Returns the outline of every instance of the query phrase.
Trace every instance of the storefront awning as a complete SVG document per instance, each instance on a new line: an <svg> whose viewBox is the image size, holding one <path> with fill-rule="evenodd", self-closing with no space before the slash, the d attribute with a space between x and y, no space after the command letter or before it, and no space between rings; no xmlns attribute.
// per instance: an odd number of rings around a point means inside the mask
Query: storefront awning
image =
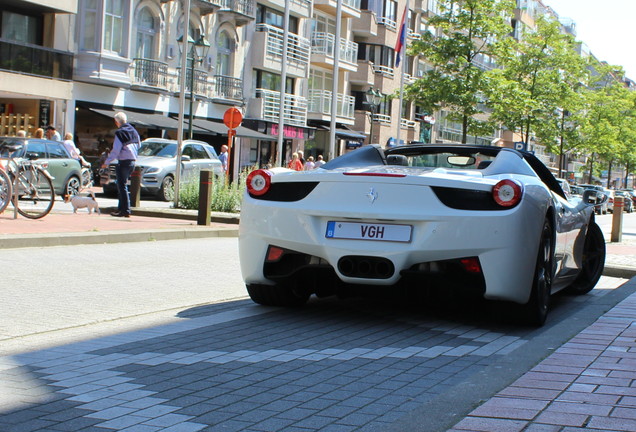
<svg viewBox="0 0 636 432"><path fill-rule="evenodd" d="M153 128L173 130L178 130L178 120L174 118L159 114L140 113L131 111L121 110L117 110L125 113L128 118L128 122L138 127ZM207 120L194 118L192 123L193 127L193 131L199 134L212 134L228 136L228 129L223 123ZM240 137L274 141L276 138L256 131L244 126L238 126L236 136ZM116 111L103 109L90 108L90 110L99 114L112 118ZM187 130L189 125L189 118L184 118L184 130Z"/></svg>
<svg viewBox="0 0 636 432"><path fill-rule="evenodd" d="M208 120L194 119L193 125L201 129L204 129L219 135L228 136L228 128L222 123ZM250 138L264 140L275 141L276 138L259 132L244 126L239 126L236 130L236 136L239 137Z"/></svg>
<svg viewBox="0 0 636 432"><path fill-rule="evenodd" d="M131 111L117 110L125 113L128 118L128 122L138 127L166 129L177 129L178 125L178 121L169 117L159 114L152 114L133 112ZM112 110L107 110L92 108L90 110L102 115L112 118L116 111Z"/></svg>
<svg viewBox="0 0 636 432"><path fill-rule="evenodd" d="M335 131L337 137L342 139L357 140L362 140L366 139L366 135L346 128L336 128ZM320 125L316 128L323 130L330 130L330 127L326 125Z"/></svg>

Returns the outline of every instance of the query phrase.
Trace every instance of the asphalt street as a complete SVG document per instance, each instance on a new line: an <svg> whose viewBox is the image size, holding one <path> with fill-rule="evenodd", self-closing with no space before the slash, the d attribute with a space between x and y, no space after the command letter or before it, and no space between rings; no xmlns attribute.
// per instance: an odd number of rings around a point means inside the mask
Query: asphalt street
<svg viewBox="0 0 636 432"><path fill-rule="evenodd" d="M583 297L557 296L547 325L540 329L525 327L515 320L514 309L479 302L448 303L441 300L417 306L371 299L323 299L311 301L304 309L261 308L247 299L239 273L236 238L205 239L0 250L0 259L12 268L24 268L25 263L36 263L39 268L9 275L0 322L0 431L162 431L445 431L481 402L499 391L635 290L622 279L603 277L595 290Z"/></svg>

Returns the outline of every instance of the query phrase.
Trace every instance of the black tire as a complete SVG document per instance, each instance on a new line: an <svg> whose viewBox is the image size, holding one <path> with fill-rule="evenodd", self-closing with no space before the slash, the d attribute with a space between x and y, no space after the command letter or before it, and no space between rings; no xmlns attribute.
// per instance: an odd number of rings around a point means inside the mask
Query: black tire
<svg viewBox="0 0 636 432"><path fill-rule="evenodd" d="M575 280L566 290L567 294L582 295L587 293L593 289L602 275L604 267L606 252L606 246L604 237L601 229L595 222L591 222L586 233L581 266L581 271Z"/></svg>
<svg viewBox="0 0 636 432"><path fill-rule="evenodd" d="M15 180L14 187L17 187L19 197L17 201L17 211L23 216L30 219L39 219L49 214L53 207L55 198L55 194L52 181L48 175L40 167L33 171L29 169L20 168L17 179Z"/></svg>
<svg viewBox="0 0 636 432"><path fill-rule="evenodd" d="M5 169L0 168L0 213L4 212L4 211L12 200L13 187L12 186L12 181L10 177L4 170Z"/></svg>
<svg viewBox="0 0 636 432"><path fill-rule="evenodd" d="M67 182L64 191L64 193L71 196L78 195L80 191L81 187L81 182L79 178L75 176L71 176Z"/></svg>
<svg viewBox="0 0 636 432"><path fill-rule="evenodd" d="M310 295L307 293L303 293L287 286L275 285L247 284L246 287L251 299L256 303L267 306L298 307L304 305L307 301Z"/></svg>
<svg viewBox="0 0 636 432"><path fill-rule="evenodd" d="M553 231L550 221L546 219L541 234L537 259L532 285L532 289L530 298L528 302L524 307L525 317L528 324L536 326L542 326L545 322L548 314L550 299L553 274Z"/></svg>
<svg viewBox="0 0 636 432"><path fill-rule="evenodd" d="M171 175L167 175L162 181L161 186L157 195L160 200L168 202L174 200L174 179Z"/></svg>

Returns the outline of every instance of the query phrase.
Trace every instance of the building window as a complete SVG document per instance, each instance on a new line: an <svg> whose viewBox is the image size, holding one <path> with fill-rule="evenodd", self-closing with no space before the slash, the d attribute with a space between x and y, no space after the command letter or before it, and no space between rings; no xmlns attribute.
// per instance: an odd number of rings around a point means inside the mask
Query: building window
<svg viewBox="0 0 636 432"><path fill-rule="evenodd" d="M25 15L7 11L0 11L1 17L2 17L0 25L0 37L4 39L24 43L41 45L41 21L38 17Z"/></svg>
<svg viewBox="0 0 636 432"><path fill-rule="evenodd" d="M104 50L114 52L120 55L123 55L123 37L124 9L123 0L105 0L106 9L105 9L104 26Z"/></svg>
<svg viewBox="0 0 636 432"><path fill-rule="evenodd" d="M394 49L386 46L362 43L358 43L358 60L366 60L375 64L389 67L393 67L394 63L395 53Z"/></svg>
<svg viewBox="0 0 636 432"><path fill-rule="evenodd" d="M157 36L157 20L153 15L148 7L144 7L140 12L137 18L137 43L136 56L139 58L151 59L155 58L155 43Z"/></svg>
<svg viewBox="0 0 636 432"><path fill-rule="evenodd" d="M257 9L256 24L267 24L284 30L284 14L281 12L263 5L259 4ZM298 34L298 18L291 16L289 18L289 32L294 34Z"/></svg>
<svg viewBox="0 0 636 432"><path fill-rule="evenodd" d="M310 72L309 85L309 89L314 90L325 90L332 91L333 87L333 73L329 72L326 72L312 68Z"/></svg>
<svg viewBox="0 0 636 432"><path fill-rule="evenodd" d="M253 75L254 83L254 89L264 89L274 91L280 91L281 87L281 76L270 72L259 70L255 70L256 73ZM293 93L293 86L294 82L292 78L286 78L286 88L285 92L290 94Z"/></svg>
<svg viewBox="0 0 636 432"><path fill-rule="evenodd" d="M225 76L232 76L232 57L234 49L234 41L229 35L227 31L222 31L217 38L217 60L216 73Z"/></svg>
<svg viewBox="0 0 636 432"><path fill-rule="evenodd" d="M98 9L97 0L83 0L83 24L81 27L80 44L80 48L85 51L98 51L97 40L97 35L99 27L98 24Z"/></svg>

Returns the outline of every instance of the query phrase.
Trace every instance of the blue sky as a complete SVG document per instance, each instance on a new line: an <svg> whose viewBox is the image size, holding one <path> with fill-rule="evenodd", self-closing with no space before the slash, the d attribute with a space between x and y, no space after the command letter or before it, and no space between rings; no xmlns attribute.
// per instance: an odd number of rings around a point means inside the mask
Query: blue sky
<svg viewBox="0 0 636 432"><path fill-rule="evenodd" d="M603 0L599 1L585 0L543 0L544 4L551 7L561 18L572 18L576 23L577 39L587 44L595 56L600 60L604 60L611 64L622 66L629 78L636 81L636 56L634 52L634 43L636 43L636 0Z"/></svg>

